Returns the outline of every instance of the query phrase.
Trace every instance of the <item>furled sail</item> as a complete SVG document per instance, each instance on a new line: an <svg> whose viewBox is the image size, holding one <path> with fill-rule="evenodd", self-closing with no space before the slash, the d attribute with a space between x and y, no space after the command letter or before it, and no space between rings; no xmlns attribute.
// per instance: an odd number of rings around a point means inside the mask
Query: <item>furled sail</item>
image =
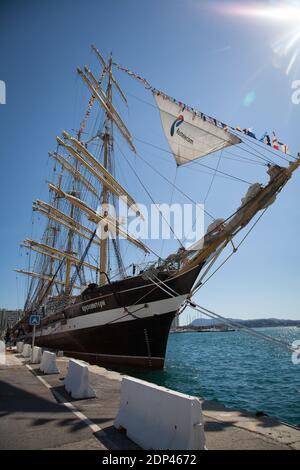
<svg viewBox="0 0 300 470"><path fill-rule="evenodd" d="M208 120L208 118L200 113L192 111L179 103L175 101L171 101L169 97L159 92L153 91L156 102L160 112L163 129L167 140L178 166L189 162L230 146L240 144L241 140L226 129L222 124L215 120Z"/></svg>

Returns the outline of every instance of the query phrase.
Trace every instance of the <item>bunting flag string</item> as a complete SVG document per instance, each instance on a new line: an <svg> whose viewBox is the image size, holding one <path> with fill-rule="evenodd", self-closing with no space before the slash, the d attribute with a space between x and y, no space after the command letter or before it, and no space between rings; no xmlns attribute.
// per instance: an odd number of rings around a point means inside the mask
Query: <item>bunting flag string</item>
<svg viewBox="0 0 300 470"><path fill-rule="evenodd" d="M280 151L289 156L289 149L287 145L279 141L274 131L273 131L271 140L269 133L265 132L261 139L258 139L252 129L253 128L242 128L238 126L235 128L220 121L208 115L203 113L196 110L192 107L187 105L164 93L156 89L144 78L130 70L116 63L112 63L116 68L126 73L139 81L144 85L147 90L151 90L154 95L168 100L173 103L177 104L179 108L179 114L185 110L187 110L193 113L194 119L197 117L208 123L213 124L217 127L225 131L229 132L230 130L237 131L250 137L257 141L272 147L275 150Z"/></svg>
<svg viewBox="0 0 300 470"><path fill-rule="evenodd" d="M260 141L267 145L272 147L276 150L278 150L286 154L289 154L289 149L287 145L279 141L274 131L273 130L272 137L272 142L270 136L266 131L264 134L261 138Z"/></svg>
<svg viewBox="0 0 300 470"><path fill-rule="evenodd" d="M89 101L87 110L84 117L82 122L81 125L80 130L80 134L84 132L86 126L86 122L89 116L95 100L95 95L92 95Z"/></svg>
<svg viewBox="0 0 300 470"><path fill-rule="evenodd" d="M116 63L113 63L114 66L118 69L124 72L138 80L142 82L147 89L151 89L153 88L147 80L139 75L136 74L130 70Z"/></svg>
<svg viewBox="0 0 300 470"><path fill-rule="evenodd" d="M87 121L89 117L94 104L96 98L95 94L92 94L89 100L88 107L81 124L79 134L82 134L84 131L85 130ZM104 67L96 89L98 89L103 80L105 75L107 71L107 69L108 68Z"/></svg>

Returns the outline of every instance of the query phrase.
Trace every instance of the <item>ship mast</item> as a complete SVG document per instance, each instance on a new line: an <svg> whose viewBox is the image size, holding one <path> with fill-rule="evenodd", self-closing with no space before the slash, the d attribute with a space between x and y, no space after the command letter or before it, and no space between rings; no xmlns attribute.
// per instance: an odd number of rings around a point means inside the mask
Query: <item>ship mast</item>
<svg viewBox="0 0 300 470"><path fill-rule="evenodd" d="M100 285L105 283L106 279L108 254L108 239L105 234L107 233L108 227L106 224L103 228L104 233L100 242L100 262L99 266L100 272ZM109 115L106 111L106 118L104 126L103 142L104 152L104 160L103 165L106 170L110 169L109 168L110 156L110 143L111 137L112 123ZM106 94L109 104L112 100L112 85L111 80L112 58L110 54L108 70L108 80ZM102 197L101 203L104 211L105 216L109 197L109 194L106 186L103 186Z"/></svg>
<svg viewBox="0 0 300 470"><path fill-rule="evenodd" d="M65 292L67 296L70 292L70 287L71 269L72 265L70 257L66 257L66 266L65 287ZM69 255L72 255L73 238L74 232L71 228L68 231L68 240L66 253ZM70 218L73 219L74 217L74 207L75 206L71 205L70 212Z"/></svg>
<svg viewBox="0 0 300 470"><path fill-rule="evenodd" d="M57 137L57 148L55 152L49 152L49 156L55 161L53 175L54 177L57 163L61 169L56 185L49 181L50 199L49 203L39 200L34 202L33 209L49 219L41 242L29 239L23 242L22 246L36 253L33 270L16 270L32 279L30 292L26 300L27 310L39 309L46 297L52 297L53 290L57 291L57 302L67 302L72 296L73 289L80 289L86 285L86 269L90 272L94 279L101 285L105 284L110 270L110 240L107 233L112 233L112 248L116 257L119 274L124 277L125 271L119 245L119 237L125 238L127 242L146 253L150 252L146 245L131 235L108 210L109 201L116 205L116 198L121 198L135 213L137 217L143 217L137 204L133 198L114 176L113 145L113 128L116 128L132 152L136 152L130 133L112 102L112 92L113 86L127 107L127 100L112 72L112 54L106 62L97 48L91 46L102 68L101 75L98 80L86 66L84 71L77 67L77 72L91 93L87 109L78 132L73 136L64 130L61 137ZM84 131L94 103L97 103L104 112L104 120L100 131ZM91 152L90 146L93 142L96 146L96 153L99 149L102 156L101 163L98 155ZM89 223L99 227L101 234L89 227ZM84 240L88 240L85 250L81 248ZM106 79L105 90L101 83ZM101 210L95 210L100 203ZM78 275L80 282L75 284ZM85 259L89 252L91 258ZM83 133L89 137L83 139ZM82 220L83 215L87 221ZM100 145L96 145L99 139Z"/></svg>
<svg viewBox="0 0 300 470"><path fill-rule="evenodd" d="M91 46L102 68L100 80L86 67L76 70L90 92L89 105L76 137L65 131L57 139L57 150L48 154L55 162L53 177L56 170L56 162L62 168L56 184L49 182L50 203L38 200L34 204L32 209L49 218L41 242L27 239L22 246L37 253L33 269L16 271L32 278L25 306L27 312L40 308L46 297L61 307L61 301L66 302L72 301L72 291L86 286L86 270L90 272L92 281L104 286L111 269L110 245L116 256L119 274L124 277L125 270L119 247L119 236L146 254L152 251L146 245L129 233L119 220L107 209L110 201L117 207L115 198L122 198L138 218L144 219L138 205L133 198L117 179L114 166L114 143L113 130L117 131L128 146L131 152L136 153L132 137L122 118L112 102L113 87L127 107L127 100L113 74L113 65L135 78L153 93L160 114L164 132L178 167L228 147L243 144L243 140L235 135L234 129L215 119L193 109L153 88L148 81L112 61L112 53L106 62L97 48ZM260 187L257 194L244 203L218 227L217 234L212 230L207 232L201 243L189 250L179 249L177 253L170 255L163 263L159 262L159 268L173 270L176 262L177 276L194 269L208 265L205 275L221 252L258 212L269 206L300 164L300 155L286 168L274 168L279 174L264 187ZM83 132L94 103L101 107L101 129L96 121L88 132ZM52 299L53 289L57 291L57 299ZM96 151L91 150L91 143L96 144ZM84 251L81 244L88 240ZM78 275L80 282L75 284ZM105 90L103 84L104 78L106 82ZM110 242L109 233L113 235ZM101 209L96 209L100 203Z"/></svg>

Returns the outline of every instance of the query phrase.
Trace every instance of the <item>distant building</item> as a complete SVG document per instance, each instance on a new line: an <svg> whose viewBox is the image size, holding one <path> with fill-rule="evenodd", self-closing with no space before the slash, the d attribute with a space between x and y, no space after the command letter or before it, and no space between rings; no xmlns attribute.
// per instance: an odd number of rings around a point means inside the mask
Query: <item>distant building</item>
<svg viewBox="0 0 300 470"><path fill-rule="evenodd" d="M22 310L14 310L0 309L0 337L2 337L5 333L7 329L7 328L11 328L20 318L22 314Z"/></svg>

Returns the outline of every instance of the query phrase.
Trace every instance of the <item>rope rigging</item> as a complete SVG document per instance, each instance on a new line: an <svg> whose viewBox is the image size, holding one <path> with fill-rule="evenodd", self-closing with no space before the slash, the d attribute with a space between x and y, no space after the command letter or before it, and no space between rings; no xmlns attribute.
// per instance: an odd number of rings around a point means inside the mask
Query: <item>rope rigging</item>
<svg viewBox="0 0 300 470"><path fill-rule="evenodd" d="M259 166L266 166L266 163L256 161L255 159L245 157L244 155L234 153L230 151L223 149L223 153L227 155L230 155L236 158L226 157L228 156L223 156L223 158L233 161L242 163L246 163ZM241 150L245 151L244 149ZM240 159L242 160L237 160Z"/></svg>
<svg viewBox="0 0 300 470"><path fill-rule="evenodd" d="M220 151L220 152L217 164L215 170L213 174L212 179L209 186L205 197L204 200L203 204L205 204L208 197L212 188L215 178L216 174L218 171L218 170L220 163L223 151Z"/></svg>
<svg viewBox="0 0 300 470"><path fill-rule="evenodd" d="M159 150L163 152L168 153L172 155L174 155L175 154L171 151L163 148L151 143L138 138L134 136L135 140L144 144L150 146ZM249 185L253 184L253 183L238 177L219 170L216 172L226 176ZM197 165L202 166L215 172L215 168L209 166L199 162L198 160L192 161L181 156L180 157L185 160L192 165ZM150 166L151 166L148 161L147 163L149 167ZM154 170L159 173L156 169ZM144 158L139 155L139 157ZM168 178L163 177L166 179Z"/></svg>
<svg viewBox="0 0 300 470"><path fill-rule="evenodd" d="M174 188L194 204L196 205L196 202L180 188L173 183L164 175L160 172L154 167L138 153L137 152L138 157L148 166L160 176ZM205 214L209 216L212 220L215 220L215 217L208 212L209 211L204 210Z"/></svg>
<svg viewBox="0 0 300 470"><path fill-rule="evenodd" d="M97 232L97 229L95 229L89 241L86 246L79 263L77 266L77 264L75 265L76 269L76 270L71 278L70 283L70 290L72 290L78 276L80 276L80 271L92 243Z"/></svg>
<svg viewBox="0 0 300 470"><path fill-rule="evenodd" d="M225 323L239 330L257 338L266 341L283 348L290 352L294 352L298 349L288 343L273 337L265 334L234 321L214 312L203 307L187 299L187 305L189 306L198 312L213 319L217 320L221 320Z"/></svg>
<svg viewBox="0 0 300 470"><path fill-rule="evenodd" d="M245 235L236 247L233 247L233 250L226 258L204 282L204 283L199 284L199 286L193 289L192 292L193 296L195 294L220 270L223 266L237 251L247 238L263 216L268 208L266 208L259 216L258 218L246 233Z"/></svg>
<svg viewBox="0 0 300 470"><path fill-rule="evenodd" d="M177 178L178 168L176 165L174 180L173 182L171 194L170 201L169 205L171 206L173 202L174 193L175 189L175 183ZM165 239L163 239L160 252L160 257L162 257L164 245Z"/></svg>
<svg viewBox="0 0 300 470"><path fill-rule="evenodd" d="M231 152L225 151L224 152L225 153L233 155L237 158L242 158L248 163L264 165L267 163L272 163L272 160L266 157L259 151L253 148L248 142L250 142L260 149L264 148L268 152L287 161L279 154L259 141L254 142L254 139L245 134L239 132L235 129L228 127L232 135L237 135L242 141L239 148L244 152L264 162L257 162L254 160L243 155L237 155ZM252 183L244 179L229 173L219 170L221 159L223 153L223 149L220 154L215 168L198 161L191 161L188 159L178 155L177 156L190 163L189 167L193 166L202 167L212 171L212 177L204 201L205 203L212 189L216 176L222 175L222 177L228 178L251 186ZM85 270L80 271L83 267L84 260L87 256L96 233L96 230L95 230L82 253L83 246L78 238L78 258L81 253L79 264L75 264L74 268L73 276L69 277L71 286L71 291L74 286L75 281L77 277L82 275L81 281L85 284ZM62 265L62 261L56 261L52 263L46 255L38 255L35 260L35 264L39 266L38 272L48 273L48 272L52 273L55 267L59 262L59 267L50 283L51 286L53 283L54 277L59 276L62 280L62 272L60 272L60 268ZM180 240L176 235L168 220L167 220L162 212L157 206L149 191L127 157L122 150L121 146L116 142L127 164L135 175L139 182L150 199L157 208L161 216L167 223L174 236L177 240L180 246L184 249L183 240ZM157 174L172 187L171 203L173 198L175 189L194 204L197 203L181 189L176 186L176 175L173 182L163 174L140 154L137 154L140 160ZM34 298L39 299L45 287L45 281L36 281L32 279L30 288L27 290L31 291L28 295L32 303ZM88 134L85 130L87 122L94 104L96 93L91 93L87 109L78 132L78 140L80 140L80 133ZM49 228L56 225L49 221L43 235L44 241L48 244L57 246L57 241L55 238L55 233L49 235ZM113 242L113 247L117 260L119 271L123 271L124 276L124 266L122 261L120 249L118 245L119 241L118 239ZM158 150L162 152L174 155L172 151L163 148L133 136L136 141ZM88 194L87 188L77 181L75 176L75 180L79 184L70 189L79 193L81 191L82 200L85 201ZM100 155L101 152L100 144L102 141L101 136L97 128L97 134L92 134L99 138L96 143L91 141L96 139L94 137L86 141L85 144L90 143L97 146ZM64 182L68 183L63 186L71 186L71 183L75 181L67 171L67 176L62 167L61 174L64 172ZM137 97L131 93L127 94L131 96L139 101L152 107L157 110L157 106ZM97 91L105 77L107 70L104 66L102 74L95 89ZM74 209L74 220L78 222L81 216L79 214L79 209ZM59 236L59 244L65 245L64 232ZM87 175L87 178L92 182L92 178L87 169L83 168L82 173ZM215 217L205 210L204 211L211 219L215 220ZM158 91L153 89L147 81L147 86L150 90L158 93ZM238 209L226 219L225 222L235 215L239 209ZM160 256L151 249L149 250L160 260ZM66 201L62 202L64 210L68 206L67 202ZM97 119L103 118L103 110L98 115ZM199 288L203 286L214 273L199 287ZM201 117L205 120L203 113L198 113ZM235 250L239 247L249 233L244 238ZM54 285L58 292L58 285L54 283ZM216 144L214 144L212 151L216 149ZM207 134L215 135L208 130ZM110 168L112 174L114 174L113 168ZM108 253L108 264L110 261L110 257ZM63 293L63 288L60 288L60 293ZM257 221L251 229L251 231L258 221ZM77 236L73 230L74 237ZM73 246L75 242L72 237ZM232 142L237 141L234 138ZM258 220L265 212L265 211L260 216ZM224 135L222 140L225 140ZM113 145L113 140L110 144ZM94 127L95 129L96 124L95 122ZM232 256L233 252L228 258ZM221 268L219 267L215 272ZM183 111L185 108L184 104ZM290 155L288 156L295 158Z"/></svg>
<svg viewBox="0 0 300 470"><path fill-rule="evenodd" d="M297 350L297 347L294 347L288 343L250 328L235 321L227 318L210 310L205 308L194 302L188 297L181 308L179 314L188 306L192 308L198 312L206 316L215 320L220 320L224 323L239 330L257 338L266 341L283 348L289 351L289 352L293 352ZM178 292L171 288L162 281L157 278L159 282L155 282L154 278L149 276L148 279L156 286L162 290L166 293L171 297L179 296ZM164 288L160 285L162 284L166 287Z"/></svg>
<svg viewBox="0 0 300 470"><path fill-rule="evenodd" d="M123 156L131 169L136 176L141 185L145 191L152 202L157 208L162 217L168 225L174 236L177 240L181 246L183 249L184 247L182 243L177 237L173 229L160 210L154 200L152 196L144 184L139 176L136 171L128 160L126 156L119 145L117 141L116 142L118 147ZM158 254L155 255L159 258L160 258Z"/></svg>
<svg viewBox="0 0 300 470"><path fill-rule="evenodd" d="M250 328L235 321L227 318L201 306L195 302L191 301L188 297L182 306L178 315L187 307L191 307L198 312L206 316L215 320L220 320L224 323L239 330L257 338L266 341L283 348L289 351L289 352L293 352L297 350L297 347L294 347L288 343ZM159 282L155 282L154 278L149 276L148 278L154 285L162 290L166 293L171 297L179 296L178 292L171 288L162 281L157 278ZM165 286L165 288L161 286L161 284Z"/></svg>
<svg viewBox="0 0 300 470"><path fill-rule="evenodd" d="M254 145L258 147L267 151L267 152L272 154L284 160L285 161L287 161L288 160L279 153L283 153L279 151L278 152L277 154L274 150L271 150L270 146L267 145L262 143L263 142L260 143L256 140L252 138L251 138L245 134L243 134L243 139L244 139L250 142ZM239 136L240 138L241 134L242 133L238 133L235 128L230 128L232 132ZM285 154L286 156L291 158L295 160L297 160L297 157L291 154ZM261 152L258 153L261 155L263 155L259 153Z"/></svg>
<svg viewBox="0 0 300 470"><path fill-rule="evenodd" d="M269 153L286 161L286 160L288 160L279 153L284 153L280 151L277 153L269 148L268 149L269 146L249 136L248 135L238 131L234 127L230 126L229 127L229 128L232 133L240 138L244 139L250 142L261 149L264 149ZM157 106L152 103L137 96L127 91L126 90L126 94L127 94L136 100L146 105L155 109L157 109ZM295 160L297 159L297 157L291 154L283 154ZM267 159L263 155L258 152L262 157L262 158ZM154 91L154 88L149 85L151 90L153 89ZM116 65L118 64L113 64Z"/></svg>

